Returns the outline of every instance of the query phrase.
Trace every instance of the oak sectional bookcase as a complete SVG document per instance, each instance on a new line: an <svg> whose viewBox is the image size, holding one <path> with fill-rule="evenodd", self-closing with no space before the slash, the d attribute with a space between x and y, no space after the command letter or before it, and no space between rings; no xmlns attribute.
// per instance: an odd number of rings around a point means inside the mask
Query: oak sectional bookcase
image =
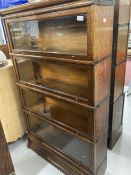
<svg viewBox="0 0 131 175"><path fill-rule="evenodd" d="M105 1L57 1L59 0L51 1L50 0L24 5L18 7L14 7L0 12L4 22L13 63L18 86L20 91L27 127L28 135L28 146L66 174L85 175L89 174L98 175L103 175L106 169L107 157L107 143L109 106L111 67L112 39L113 29L113 2L109 0Z"/></svg>
<svg viewBox="0 0 131 175"><path fill-rule="evenodd" d="M129 29L130 13L130 0L117 0L115 1L114 12L114 19L113 36L113 40L112 59L112 64L111 83L111 90L110 103L109 122L109 129L108 142L108 146L111 150L113 148L122 133L123 119L124 99L125 96L124 93L125 73L127 56L128 40Z"/></svg>

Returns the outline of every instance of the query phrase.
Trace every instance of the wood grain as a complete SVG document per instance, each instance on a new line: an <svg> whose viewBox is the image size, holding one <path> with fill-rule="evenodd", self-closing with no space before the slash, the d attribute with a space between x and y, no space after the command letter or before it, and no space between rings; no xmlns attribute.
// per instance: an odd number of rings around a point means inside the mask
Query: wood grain
<svg viewBox="0 0 131 175"><path fill-rule="evenodd" d="M91 42L92 56L93 58L91 59L96 59L101 58L107 55L110 55L112 51L112 42L113 34L112 36L113 26L113 7L105 6L91 6L91 31L88 32L91 32Z"/></svg>
<svg viewBox="0 0 131 175"><path fill-rule="evenodd" d="M123 113L123 101L122 101L118 99L122 99L121 94L123 94L124 89L125 75L125 71L127 55L128 37L129 28L130 12L130 0L117 0L116 2L115 0L114 13L114 25L113 34L112 53L112 63L111 82L111 88L110 105L109 120L109 124L108 145L109 149L113 149L113 148L120 136L122 132L122 125L120 125L120 121L122 117Z"/></svg>
<svg viewBox="0 0 131 175"><path fill-rule="evenodd" d="M115 103L111 104L110 105L109 121L110 125L109 124L110 128L109 126L109 133L108 146L111 150L117 142L117 141L122 133L123 116L124 102L125 95L123 93L116 101Z"/></svg>
<svg viewBox="0 0 131 175"><path fill-rule="evenodd" d="M29 85L27 86L33 86L41 88L46 91L51 91L55 93L56 92L60 95L65 95L66 97L75 98L79 101L79 100L89 105L96 106L107 96L109 96L110 81L111 63L111 59L109 58L93 65L85 66L87 65L80 65L63 63L48 61L36 61L34 58L33 60L27 59L16 59L20 79L24 83ZM103 93L100 89L104 87L105 91ZM24 72L22 71L24 68ZM93 86L95 87L93 90Z"/></svg>
<svg viewBox="0 0 131 175"><path fill-rule="evenodd" d="M129 23L130 13L130 0L118 0L120 1L119 4L120 4L119 9L119 22L117 23L122 24L128 24Z"/></svg>
<svg viewBox="0 0 131 175"><path fill-rule="evenodd" d="M47 129L44 133L43 138L42 137L42 132L39 132L35 134L31 133L29 135L29 147L31 146L35 146L35 150L39 155L39 151L38 151L39 149L41 153L40 155L46 157L47 160L53 159L51 158L56 159L55 158L54 156L50 157L50 155L48 154L51 150L53 156L55 153L56 157L58 156L58 155L63 157L60 161L65 159L65 153L61 155L61 151L60 147L62 146L63 153L66 148L61 144L63 143L64 145L65 141L60 143L58 141L58 137L55 141L57 141L53 144L56 144L51 146L53 146L51 149L50 142L54 141L51 139L49 140L48 141L49 137L47 137L48 131L50 136L55 137L56 137L56 135L60 137L61 134L65 134L59 130L57 134L53 134L57 131L55 130L57 129L53 128L53 132L52 132L50 127L50 133ZM101 162L105 161L107 149L107 141L105 137L107 137L105 134L99 141L96 145L92 145L82 141L78 139L81 144L77 146L80 150L78 151L81 151L80 146L81 148L82 146L84 150L84 144L85 144L89 145L86 148L88 153L89 150L89 154L94 154L94 156L97 156L97 161L94 168L92 163L93 159L88 157L84 157L87 159L89 158L89 164L85 166L83 163L84 162L79 162L79 168L80 172L77 170L78 175L79 175L79 173L92 174L97 174L97 172L99 169L101 165ZM71 166L72 170L67 170L70 172L74 172L75 174L75 167L78 166L78 162L73 161L73 157L68 154L68 156L66 156L66 159L70 158L70 160L66 161L66 165L72 164L72 160L73 162L73 166ZM77 138L73 137L70 135L68 139L66 139L66 145L67 145L73 141L76 139L77 140ZM40 144L39 140L40 136L42 141ZM64 164L60 162L60 166L63 166ZM93 149L95 149L95 153L93 153ZM99 152L100 148L101 150L105 149L104 150ZM43 122L43 126L45 126L45 124ZM29 118L32 117L34 116L29 116ZM71 153L73 156L73 151ZM71 173L67 173L65 174L69 174ZM48 124L46 125L47 127L48 125ZM48 156L46 156L47 153ZM89 168L86 167L90 166L89 167ZM65 170L67 169L65 168L64 168ZM39 122L40 123L43 121ZM64 139L63 137L62 140ZM44 147L45 149L42 148ZM58 142L58 144L56 143ZM67 143L68 141L68 144ZM57 147L56 145L57 144ZM47 151L44 151L45 150ZM103 171L104 173L104 170Z"/></svg>
<svg viewBox="0 0 131 175"><path fill-rule="evenodd" d="M106 168L107 154L107 132L109 97L112 43L113 15L113 6L107 6L112 4L112 0L104 1L94 1L80 0L58 5L48 4L43 3L42 5L38 4L32 9L33 5L23 6L17 9L12 9L1 12L4 19L10 47L10 51L12 56L16 75L17 75L17 84L20 88L23 105L23 109L26 116L26 120L28 127L29 142L28 146L54 165L66 174L85 175L100 175L104 174Z"/></svg>
<svg viewBox="0 0 131 175"><path fill-rule="evenodd" d="M95 110L88 109L80 107L78 109L78 106L67 103L60 100L57 100L53 98L50 98L39 93L36 93L32 91L23 90L23 92L26 104L25 109L29 111L33 112L50 121L55 123L63 128L70 130L72 133L76 133L86 138L96 142L97 141L102 137L104 131L108 124L108 113L109 109L108 108L109 98L105 99Z"/></svg>
<svg viewBox="0 0 131 175"><path fill-rule="evenodd" d="M126 61L120 64L120 65L115 68L115 79L114 94L114 103L116 101L119 96L123 93L124 89L125 76L126 62Z"/></svg>
<svg viewBox="0 0 131 175"><path fill-rule="evenodd" d="M56 57L58 55L62 54L73 55L72 59L76 55L85 56L84 60L96 60L102 58L111 54L112 46L112 33L113 27L112 29L113 19L113 7L111 6L108 7L104 6L91 6L87 8L72 9L70 10L60 11L33 16L29 16L22 18L14 18L10 21L8 21L9 25L8 25L10 33L12 40L12 45L14 49L27 49L32 50L32 49L40 51L44 53L52 54ZM83 21L78 21L79 16L83 18ZM33 24L35 27L36 32L34 32ZM101 34L103 37L101 38ZM101 42L101 48L100 45Z"/></svg>
<svg viewBox="0 0 131 175"><path fill-rule="evenodd" d="M117 48L116 63L117 65L122 62L122 61L127 59L127 52L128 38L128 34L129 26L127 23L126 25L120 26L119 25L118 33Z"/></svg>
<svg viewBox="0 0 131 175"><path fill-rule="evenodd" d="M10 174L14 173L14 169L10 155L6 141L2 127L1 122L0 123L0 175L12 175Z"/></svg>
<svg viewBox="0 0 131 175"><path fill-rule="evenodd" d="M95 106L97 104L105 98L103 97L106 97L110 95L109 90L110 92L110 87L111 71L111 59L109 58L110 59L105 59L105 60L98 64L97 63L94 69L94 102ZM102 90L103 88L104 90L104 91Z"/></svg>

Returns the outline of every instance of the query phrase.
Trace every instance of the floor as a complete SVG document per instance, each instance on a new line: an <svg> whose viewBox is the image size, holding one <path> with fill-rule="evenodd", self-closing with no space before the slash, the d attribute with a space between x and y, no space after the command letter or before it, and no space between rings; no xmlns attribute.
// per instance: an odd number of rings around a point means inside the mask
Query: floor
<svg viewBox="0 0 131 175"><path fill-rule="evenodd" d="M131 58L127 60L126 65L126 73L125 82L125 86L128 86L130 82L131 85Z"/></svg>
<svg viewBox="0 0 131 175"><path fill-rule="evenodd" d="M112 151L108 151L108 166L105 175L131 175L131 96L127 97L126 97L125 103L124 116L124 124L123 133L119 140ZM14 143L9 145L9 147L13 161L16 173L16 175L63 175L63 173L62 173L43 159L36 154L34 152L27 148L27 142L26 138L22 138L22 139Z"/></svg>

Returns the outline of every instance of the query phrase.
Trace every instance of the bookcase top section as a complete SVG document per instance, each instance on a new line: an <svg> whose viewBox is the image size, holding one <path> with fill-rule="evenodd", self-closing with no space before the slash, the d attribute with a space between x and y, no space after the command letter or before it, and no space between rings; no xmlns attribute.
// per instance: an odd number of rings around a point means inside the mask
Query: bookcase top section
<svg viewBox="0 0 131 175"><path fill-rule="evenodd" d="M37 10L41 8L48 8L52 6L52 7L57 5L58 6L60 7L63 6L63 8L67 8L69 5L69 8L81 7L93 5L103 5L107 6L110 5L114 5L114 0L52 0L54 1L50 0L43 0L41 1L31 2L26 4L20 5L19 5L12 7L6 9L0 10L0 15L3 16L10 15L16 13L17 13L34 10L34 12L37 8Z"/></svg>

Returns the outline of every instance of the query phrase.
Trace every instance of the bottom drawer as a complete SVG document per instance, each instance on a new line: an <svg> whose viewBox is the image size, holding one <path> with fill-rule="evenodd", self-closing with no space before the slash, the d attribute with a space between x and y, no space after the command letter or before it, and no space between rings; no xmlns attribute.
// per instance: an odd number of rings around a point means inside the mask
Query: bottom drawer
<svg viewBox="0 0 131 175"><path fill-rule="evenodd" d="M55 158L56 158L55 154L58 154L65 157L65 159L68 159L68 164L71 160L72 161L74 165L71 165L80 170L84 173L85 171L87 172L91 172L95 175L102 162L105 160L107 152L106 153L107 147L107 136L103 136L101 140L97 143L95 144L82 140L78 137L74 135L72 135L67 132L61 130L56 127L53 126L38 117L31 114L29 115L28 113L27 119L29 123L30 128L29 135L29 139L31 134L32 135L38 139L40 143L40 144L37 144L39 150L40 149L44 149L40 147L40 145L41 144L45 144L48 149L53 152L54 159ZM46 148L42 151L46 153L44 155L48 157L46 150ZM35 143L35 138L34 141ZM95 156L95 161L94 159Z"/></svg>
<svg viewBox="0 0 131 175"><path fill-rule="evenodd" d="M88 171L83 169L82 171L77 165L76 167L76 165L73 161L69 159L64 156L62 156L58 153L56 153L47 147L47 145L43 144L44 143L39 143L39 141L37 138L30 134L29 137L28 147L35 151L36 152L45 159L51 163L59 169L65 174L74 175L91 175L92 173ZM39 144L39 148L38 146L38 142Z"/></svg>

